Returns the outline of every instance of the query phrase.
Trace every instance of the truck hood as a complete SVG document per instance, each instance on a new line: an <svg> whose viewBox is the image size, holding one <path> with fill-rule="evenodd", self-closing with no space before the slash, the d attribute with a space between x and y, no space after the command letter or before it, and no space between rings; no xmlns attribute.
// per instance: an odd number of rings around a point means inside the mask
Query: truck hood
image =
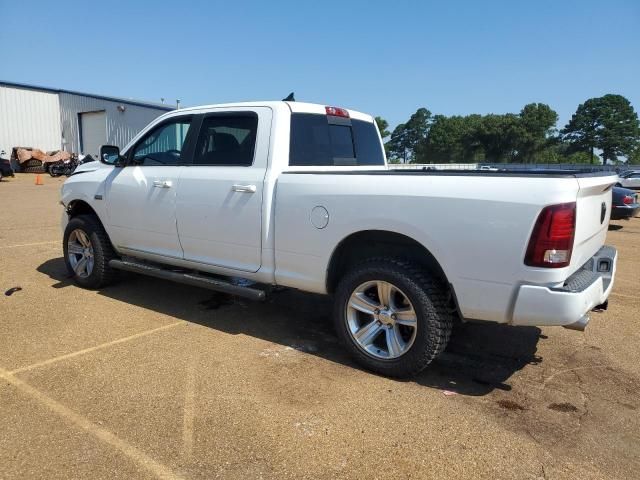
<svg viewBox="0 0 640 480"><path fill-rule="evenodd" d="M94 161L86 163L80 165L75 169L73 174L92 172L98 170L102 168L113 168L113 166L107 165L99 161Z"/></svg>

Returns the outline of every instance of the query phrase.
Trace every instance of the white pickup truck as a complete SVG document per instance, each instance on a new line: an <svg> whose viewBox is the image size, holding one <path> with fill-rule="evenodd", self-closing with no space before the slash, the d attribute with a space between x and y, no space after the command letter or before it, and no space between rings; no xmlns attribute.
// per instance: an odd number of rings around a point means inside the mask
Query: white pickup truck
<svg viewBox="0 0 640 480"><path fill-rule="evenodd" d="M137 135L122 152L115 146L102 146L99 161L81 166L62 188L65 261L78 286L98 289L115 280L117 270L131 271L260 300L276 285L335 296L335 330L351 354L365 367L389 376L409 376L423 369L446 347L454 319L474 319L516 325L557 325L584 330L591 309L605 307L613 282L617 257L616 249L604 245L611 209L611 187L617 180L616 175L562 171L527 172L396 170L387 165L380 135L371 116L342 108L288 101L215 105L177 110L161 116Z"/></svg>

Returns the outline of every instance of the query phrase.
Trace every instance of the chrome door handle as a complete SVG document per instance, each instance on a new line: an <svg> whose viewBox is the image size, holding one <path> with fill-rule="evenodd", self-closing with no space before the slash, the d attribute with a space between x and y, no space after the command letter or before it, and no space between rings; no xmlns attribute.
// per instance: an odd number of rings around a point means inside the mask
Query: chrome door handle
<svg viewBox="0 0 640 480"><path fill-rule="evenodd" d="M256 185L246 185L234 184L232 188L233 191L238 192L251 193L255 193L256 191Z"/></svg>
<svg viewBox="0 0 640 480"><path fill-rule="evenodd" d="M172 186L172 182L167 180L162 181L160 180L156 180L152 182L154 187L163 188L171 188Z"/></svg>

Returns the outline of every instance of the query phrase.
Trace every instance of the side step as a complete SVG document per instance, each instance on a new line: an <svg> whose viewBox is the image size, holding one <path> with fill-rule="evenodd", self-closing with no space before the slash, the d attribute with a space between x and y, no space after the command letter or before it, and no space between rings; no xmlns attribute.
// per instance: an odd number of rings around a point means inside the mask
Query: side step
<svg viewBox="0 0 640 480"><path fill-rule="evenodd" d="M256 301L263 301L266 297L266 292L260 289L241 286L216 278L195 273L184 273L172 271L148 264L116 259L109 261L109 266L116 269L123 270L168 280L176 282L243 297Z"/></svg>

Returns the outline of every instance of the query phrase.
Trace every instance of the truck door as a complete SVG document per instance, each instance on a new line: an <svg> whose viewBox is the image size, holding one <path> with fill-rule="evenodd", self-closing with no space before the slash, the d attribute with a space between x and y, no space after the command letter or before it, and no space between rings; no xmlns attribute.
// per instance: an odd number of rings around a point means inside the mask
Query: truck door
<svg viewBox="0 0 640 480"><path fill-rule="evenodd" d="M105 189L108 217L112 239L118 248L131 250L133 255L150 254L182 259L183 254L178 238L176 223L175 202L178 183L185 162L190 156L188 147L194 134L191 128L192 116L171 118L153 128L132 147L127 154L127 165L123 168L116 168L106 182Z"/></svg>
<svg viewBox="0 0 640 480"><path fill-rule="evenodd" d="M263 186L267 167L272 114L271 110L265 107L222 109L204 115L195 146L192 163L184 168L179 183L176 202L176 212L179 237L185 259L202 264L249 272L256 272L261 266Z"/></svg>

